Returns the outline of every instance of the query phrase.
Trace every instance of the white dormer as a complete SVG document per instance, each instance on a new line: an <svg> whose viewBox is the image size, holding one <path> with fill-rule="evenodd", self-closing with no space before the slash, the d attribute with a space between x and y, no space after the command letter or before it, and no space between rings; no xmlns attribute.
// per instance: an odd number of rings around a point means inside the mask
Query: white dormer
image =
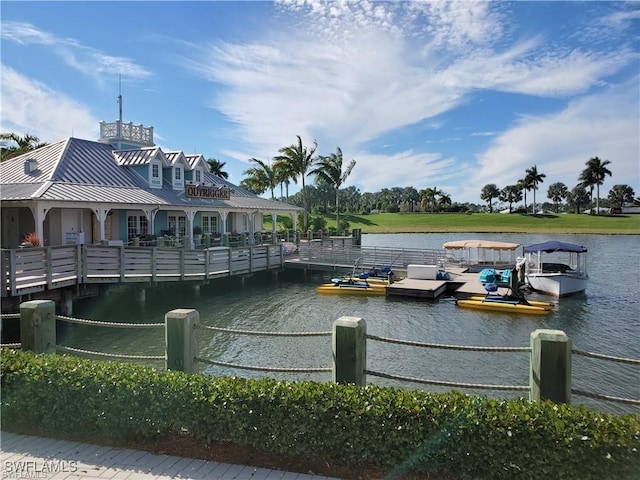
<svg viewBox="0 0 640 480"><path fill-rule="evenodd" d="M193 154L185 156L191 170L187 174L187 178L191 180L195 184L203 184L205 180L205 173L208 169L207 164L204 158L201 154Z"/></svg>
<svg viewBox="0 0 640 480"><path fill-rule="evenodd" d="M183 190L185 185L186 177L186 172L191 168L183 152L179 151L167 152L166 155L171 167L169 180L173 190Z"/></svg>

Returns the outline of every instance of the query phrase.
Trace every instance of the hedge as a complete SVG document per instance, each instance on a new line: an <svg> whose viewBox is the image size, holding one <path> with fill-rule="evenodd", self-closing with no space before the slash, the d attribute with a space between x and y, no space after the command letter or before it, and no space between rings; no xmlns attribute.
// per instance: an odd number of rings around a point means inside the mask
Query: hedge
<svg viewBox="0 0 640 480"><path fill-rule="evenodd" d="M230 442L268 452L330 461L354 467L377 466L399 475L410 472L451 475L457 478L524 479L540 478L569 479L636 478L640 468L640 415L609 415L583 407L523 400L499 400L453 392L441 394L371 385L364 387L305 381L296 382L207 376L155 369L130 363L94 361L59 355L39 355L4 348L1 359L2 416L3 428L17 430L39 426L39 432L67 432L132 442L156 439L168 434L187 434L202 442Z"/></svg>

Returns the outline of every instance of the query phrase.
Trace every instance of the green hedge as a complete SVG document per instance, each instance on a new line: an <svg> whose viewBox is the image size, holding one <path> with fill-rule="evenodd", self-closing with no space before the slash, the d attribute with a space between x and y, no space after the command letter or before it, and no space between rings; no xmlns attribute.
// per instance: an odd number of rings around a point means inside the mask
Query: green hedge
<svg viewBox="0 0 640 480"><path fill-rule="evenodd" d="M569 479L636 478L640 468L640 416L634 415L615 416L579 407L521 400L505 401L454 393L435 394L398 388L342 386L330 383L276 381L272 379L217 378L167 371L121 362L100 362L59 355L34 355L26 352L3 349L1 360L2 416L3 428L20 430L38 425L41 433L64 432L131 441L153 440L169 433L187 433L204 442L226 441L272 453L292 454L354 466L380 466L399 475L409 471L445 474L463 478L519 479L540 478Z"/></svg>

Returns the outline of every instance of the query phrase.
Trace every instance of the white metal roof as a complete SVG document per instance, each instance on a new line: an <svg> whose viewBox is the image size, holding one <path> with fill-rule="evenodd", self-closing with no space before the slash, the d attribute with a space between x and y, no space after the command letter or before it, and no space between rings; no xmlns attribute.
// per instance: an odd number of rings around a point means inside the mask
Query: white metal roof
<svg viewBox="0 0 640 480"><path fill-rule="evenodd" d="M302 209L293 205L261 198L205 170L203 181L209 184L229 186L231 193L230 200L195 198L186 197L184 190L175 190L168 184L159 189L152 189L142 177L130 167L147 164L151 158L160 155L170 165L169 154L174 162L179 158L192 168L203 158L200 154L186 156L180 152L165 153L158 147L150 147L137 150L117 151L109 144L74 138L68 138L0 163L0 197L2 201L27 200L35 201L125 204L138 204L171 207L199 207L215 209L227 209L294 212ZM24 164L27 159L35 160L38 168L26 174Z"/></svg>

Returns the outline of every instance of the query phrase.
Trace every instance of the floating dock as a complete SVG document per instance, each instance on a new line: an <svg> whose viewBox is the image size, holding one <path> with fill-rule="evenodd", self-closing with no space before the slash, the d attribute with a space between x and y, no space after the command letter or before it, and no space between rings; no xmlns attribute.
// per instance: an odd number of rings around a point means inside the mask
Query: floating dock
<svg viewBox="0 0 640 480"><path fill-rule="evenodd" d="M450 280L427 280L407 278L397 281L387 287L387 296L397 296L432 299L436 299L447 293L456 297L462 299L478 295L484 295L487 293L483 286L479 281L477 273L469 273L466 268L455 269L447 270Z"/></svg>

